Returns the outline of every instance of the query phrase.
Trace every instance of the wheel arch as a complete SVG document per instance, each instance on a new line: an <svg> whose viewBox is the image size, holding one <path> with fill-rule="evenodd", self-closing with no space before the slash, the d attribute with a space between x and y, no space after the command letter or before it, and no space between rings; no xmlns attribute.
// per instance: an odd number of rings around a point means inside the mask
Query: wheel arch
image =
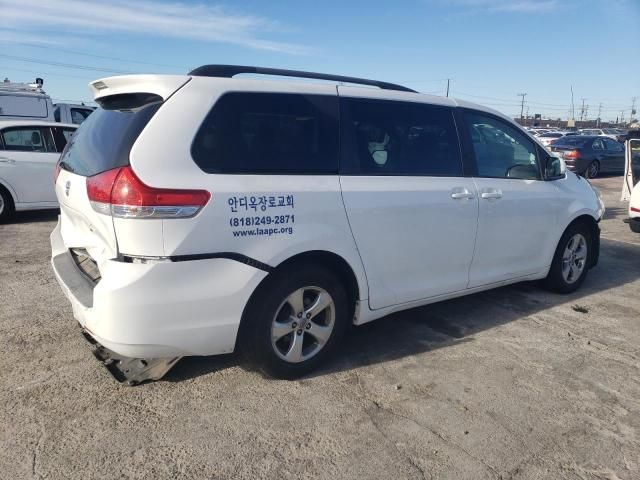
<svg viewBox="0 0 640 480"><path fill-rule="evenodd" d="M313 250L296 254L282 261L270 271L268 275L262 279L251 295L244 308L241 319L236 340L236 346L244 336L244 327L248 322L246 317L252 308L253 304L258 297L266 289L273 278L276 274L293 267L296 265L306 264L304 265L314 264L327 267L339 277L346 291L351 309L350 316L354 320L358 310L357 303L361 300L360 289L361 285L353 269L347 261L341 256L332 252L321 250Z"/></svg>
<svg viewBox="0 0 640 480"><path fill-rule="evenodd" d="M15 192L8 183L4 179L0 178L0 189L4 190L8 193L12 200L15 208L16 203L18 203L17 200L17 196Z"/></svg>
<svg viewBox="0 0 640 480"><path fill-rule="evenodd" d="M562 231L557 243L558 244L567 230L573 226L578 224L585 225L591 232L592 247L595 253L592 257L591 260L590 268L596 265L599 257L600 239L600 230L597 219L589 213L582 213L573 218L565 227Z"/></svg>
<svg viewBox="0 0 640 480"><path fill-rule="evenodd" d="M14 208L13 209L15 212L16 204L18 201L18 197L16 196L16 192L12 189L10 185L1 178L0 179L0 191L3 191L8 193L9 194L9 198L13 204L13 205L10 206Z"/></svg>

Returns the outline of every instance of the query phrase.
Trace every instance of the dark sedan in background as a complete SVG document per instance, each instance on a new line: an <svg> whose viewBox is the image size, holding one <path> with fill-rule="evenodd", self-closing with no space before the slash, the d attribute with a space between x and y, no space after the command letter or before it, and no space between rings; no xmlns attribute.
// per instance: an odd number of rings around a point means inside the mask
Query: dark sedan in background
<svg viewBox="0 0 640 480"><path fill-rule="evenodd" d="M623 174L625 165L624 146L620 143L605 136L566 136L557 140L549 147L550 151L561 155L564 159L568 169L587 178L595 178L601 173L614 173Z"/></svg>

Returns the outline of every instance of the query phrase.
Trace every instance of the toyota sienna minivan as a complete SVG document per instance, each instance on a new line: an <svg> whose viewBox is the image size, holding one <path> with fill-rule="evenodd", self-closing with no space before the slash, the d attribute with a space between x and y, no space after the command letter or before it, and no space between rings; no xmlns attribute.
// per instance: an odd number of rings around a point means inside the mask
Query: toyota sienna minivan
<svg viewBox="0 0 640 480"><path fill-rule="evenodd" d="M548 288L562 294L576 290L599 258L599 226L605 208L598 193L586 180L566 170L563 160L550 154L512 120L491 109L454 99L420 94L400 85L349 77L254 67L207 65L184 75L136 75L105 78L89 84L99 107L80 127L58 162L55 186L62 213L51 237L53 269L80 325L110 365L116 363L130 383L158 378L182 356L215 355L241 349L257 367L273 377L295 378L327 362L350 324L359 325L402 310L521 281L540 280ZM294 82L290 77L316 78L324 83ZM265 80L263 75L286 76L287 80ZM264 74L258 78L238 74Z"/></svg>

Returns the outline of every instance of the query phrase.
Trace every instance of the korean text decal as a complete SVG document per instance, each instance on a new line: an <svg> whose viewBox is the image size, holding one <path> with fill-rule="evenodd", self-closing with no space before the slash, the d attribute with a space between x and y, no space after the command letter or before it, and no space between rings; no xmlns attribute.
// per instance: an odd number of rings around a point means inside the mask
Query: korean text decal
<svg viewBox="0 0 640 480"><path fill-rule="evenodd" d="M230 211L229 222L234 237L261 236L268 236L285 234L292 235L295 221L294 208L295 204L293 193L284 195L254 196L232 196L228 198L227 203Z"/></svg>

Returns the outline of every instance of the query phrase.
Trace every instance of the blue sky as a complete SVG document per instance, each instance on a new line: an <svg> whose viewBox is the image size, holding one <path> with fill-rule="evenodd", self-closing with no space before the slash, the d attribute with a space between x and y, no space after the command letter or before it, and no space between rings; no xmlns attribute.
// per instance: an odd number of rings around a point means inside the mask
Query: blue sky
<svg viewBox="0 0 640 480"><path fill-rule="evenodd" d="M123 72L142 73L186 73L190 68L209 63L245 64L300 69L380 79L404 84L422 92L445 94L446 79L451 78L451 95L494 107L510 115L520 114L518 93L527 92L525 111L566 118L570 107L570 89L573 85L577 118L584 97L589 118L595 118L601 102L603 119L614 120L624 111L628 120L633 96L640 96L640 63L636 54L640 45L640 0L508 0L304 1L256 1L220 2L159 0L86 2L81 0L0 0L0 76L16 81L31 81L37 75L45 78L45 90L57 100L91 100L87 85L90 80ZM635 104L640 112L640 97Z"/></svg>

